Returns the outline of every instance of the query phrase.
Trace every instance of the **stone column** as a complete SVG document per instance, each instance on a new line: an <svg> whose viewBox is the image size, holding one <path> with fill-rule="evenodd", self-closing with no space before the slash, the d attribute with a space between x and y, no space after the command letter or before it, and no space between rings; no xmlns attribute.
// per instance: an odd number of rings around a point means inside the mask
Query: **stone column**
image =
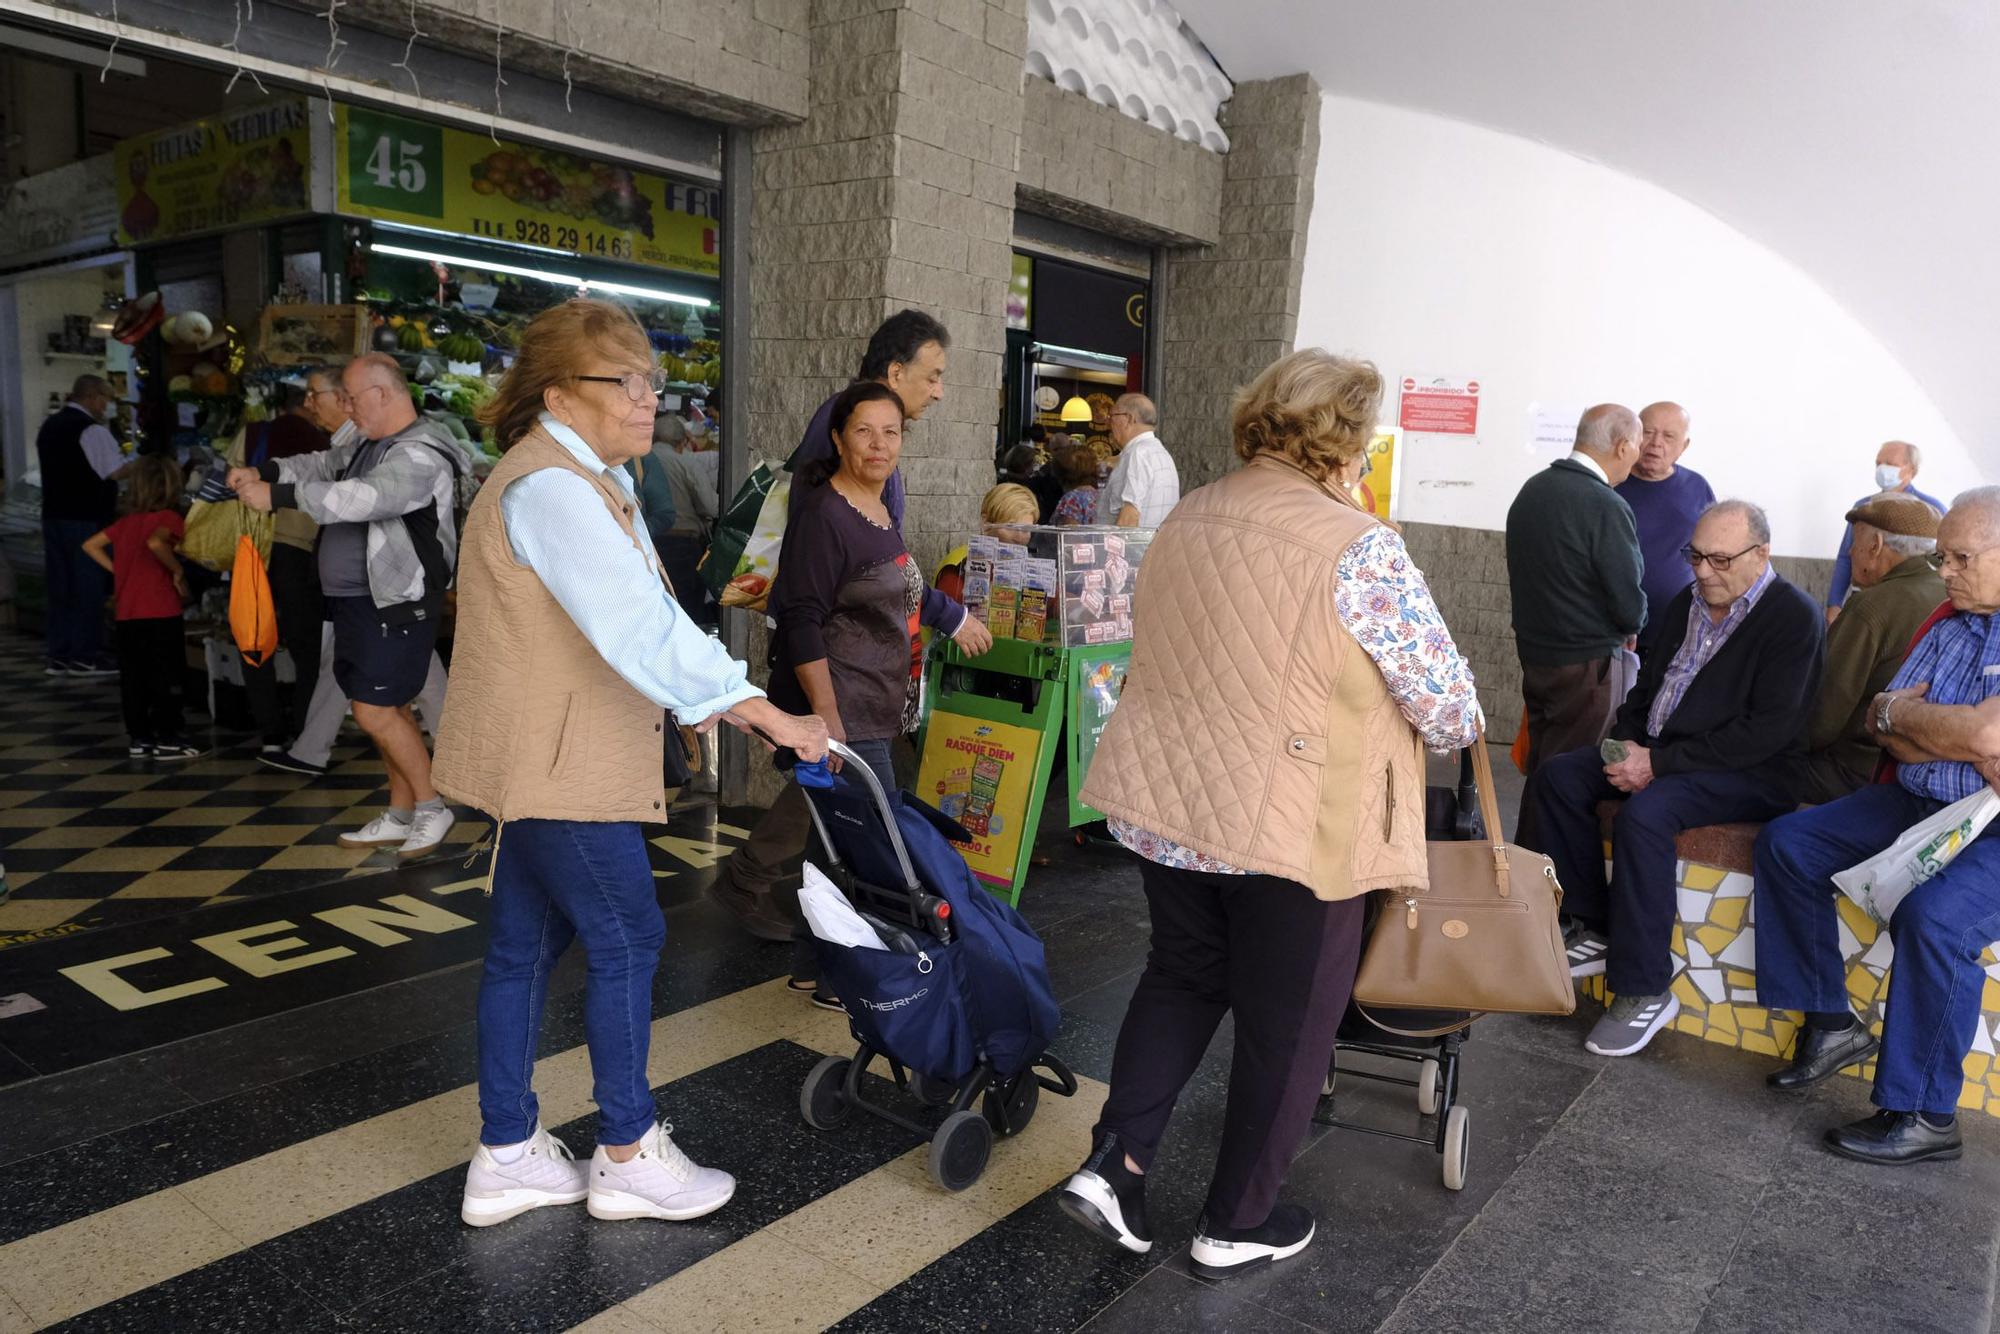
<svg viewBox="0 0 2000 1334"><path fill-rule="evenodd" d="M1236 390L1272 361L1293 349L1319 148L1320 89L1308 75L1239 84L1221 119L1231 139L1222 194L1219 241L1213 247L1171 252L1164 268L1165 347L1161 399L1163 438L1175 455L1184 492L1214 480L1235 464L1229 426L1230 404Z"/></svg>
<svg viewBox="0 0 2000 1334"><path fill-rule="evenodd" d="M1026 34L1025 0L816 0L812 7L810 110L804 124L757 130L754 146L751 264L753 343L750 383L753 454L770 461L785 458L823 397L851 379L875 324L897 309L913 305L939 315L953 335L945 399L906 435L902 468L910 497L904 533L918 559L931 565L976 516L978 498L990 483L1002 355Z"/></svg>

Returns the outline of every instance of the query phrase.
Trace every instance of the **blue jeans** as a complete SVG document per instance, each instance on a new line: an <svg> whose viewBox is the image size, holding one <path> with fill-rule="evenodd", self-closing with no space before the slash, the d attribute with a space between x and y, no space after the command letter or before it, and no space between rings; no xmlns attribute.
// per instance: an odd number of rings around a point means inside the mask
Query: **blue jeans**
<svg viewBox="0 0 2000 1334"><path fill-rule="evenodd" d="M1765 782L1734 772L1695 772L1658 776L1640 793L1627 796L1604 777L1602 756L1594 746L1548 760L1531 778L1523 801L1536 803L1539 849L1551 857L1564 893L1565 912L1606 930L1612 945L1606 963L1606 985L1617 995L1650 996L1668 991L1674 973L1670 942L1678 910L1676 838L1686 828L1739 821L1768 820L1792 808L1793 802L1773 794ZM1609 799L1621 802L1613 823L1611 876L1607 882L1597 805Z"/></svg>
<svg viewBox="0 0 2000 1334"><path fill-rule="evenodd" d="M95 662L102 656L104 604L111 591L111 576L83 552L83 544L106 526L91 520L44 517L43 525L47 606L47 657L54 662Z"/></svg>
<svg viewBox="0 0 2000 1334"><path fill-rule="evenodd" d="M1989 828L1941 872L1912 891L1895 910L1888 928L1894 951L1873 1100L1881 1109L1951 1115L1962 1087L1962 1063L1980 1019L1986 974L1979 961L1982 950L2000 937L2000 837ZM1870 786L1841 800L1780 818L1767 825L1756 844L1754 903L1757 994L1768 1009L1834 1013L1850 1010L1831 875L1882 851L1911 825L1941 809L1943 804L1891 784Z"/></svg>
<svg viewBox="0 0 2000 1334"><path fill-rule="evenodd" d="M580 938L589 958L584 1013L602 1143L620 1146L638 1141L655 1122L656 1113L647 1077L652 979L666 934L646 847L639 824L522 819L505 823L496 854L490 935L478 1003L479 1093L484 1144L515 1144L530 1137L539 1114L531 1079L549 977L571 940Z"/></svg>

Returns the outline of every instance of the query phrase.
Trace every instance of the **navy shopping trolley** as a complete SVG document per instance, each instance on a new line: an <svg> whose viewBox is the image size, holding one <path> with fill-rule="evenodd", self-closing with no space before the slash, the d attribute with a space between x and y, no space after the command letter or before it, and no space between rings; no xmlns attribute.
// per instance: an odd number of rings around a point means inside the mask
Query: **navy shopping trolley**
<svg viewBox="0 0 2000 1334"><path fill-rule="evenodd" d="M874 949L818 940L822 980L839 998L859 1047L853 1057L828 1056L815 1067L800 1090L801 1113L816 1130L835 1131L856 1108L930 1139L929 1173L942 1189L959 1192L976 1182L987 1164L995 1136L1010 1137L1027 1128L1043 1090L1073 1097L1077 1079L1048 1048L1060 1020L1039 938L1017 911L982 888L953 844L971 838L965 829L908 793L887 793L866 763L840 743L829 747L844 767L836 776L825 763L796 768L827 864L821 868L888 948ZM934 1127L866 1097L860 1078L877 1056L884 1059L897 1087L929 1107L945 1109Z"/></svg>

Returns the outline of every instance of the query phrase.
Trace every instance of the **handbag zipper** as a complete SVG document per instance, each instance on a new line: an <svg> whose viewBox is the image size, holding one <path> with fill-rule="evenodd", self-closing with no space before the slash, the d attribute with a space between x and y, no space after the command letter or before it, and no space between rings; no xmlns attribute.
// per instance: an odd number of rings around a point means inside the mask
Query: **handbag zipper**
<svg viewBox="0 0 2000 1334"><path fill-rule="evenodd" d="M1451 909L1455 911L1525 913L1529 910L1525 902L1517 900L1447 899L1411 896L1405 898L1406 926L1413 930L1417 928L1419 907L1437 910Z"/></svg>

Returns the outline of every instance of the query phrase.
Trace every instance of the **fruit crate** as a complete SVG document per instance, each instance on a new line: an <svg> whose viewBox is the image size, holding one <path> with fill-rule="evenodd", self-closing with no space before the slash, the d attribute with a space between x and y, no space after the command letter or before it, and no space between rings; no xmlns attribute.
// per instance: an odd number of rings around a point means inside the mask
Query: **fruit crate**
<svg viewBox="0 0 2000 1334"><path fill-rule="evenodd" d="M269 364L283 366L320 364L350 359L371 350L371 313L363 305L302 304L276 304L265 307L260 317L257 349Z"/></svg>

